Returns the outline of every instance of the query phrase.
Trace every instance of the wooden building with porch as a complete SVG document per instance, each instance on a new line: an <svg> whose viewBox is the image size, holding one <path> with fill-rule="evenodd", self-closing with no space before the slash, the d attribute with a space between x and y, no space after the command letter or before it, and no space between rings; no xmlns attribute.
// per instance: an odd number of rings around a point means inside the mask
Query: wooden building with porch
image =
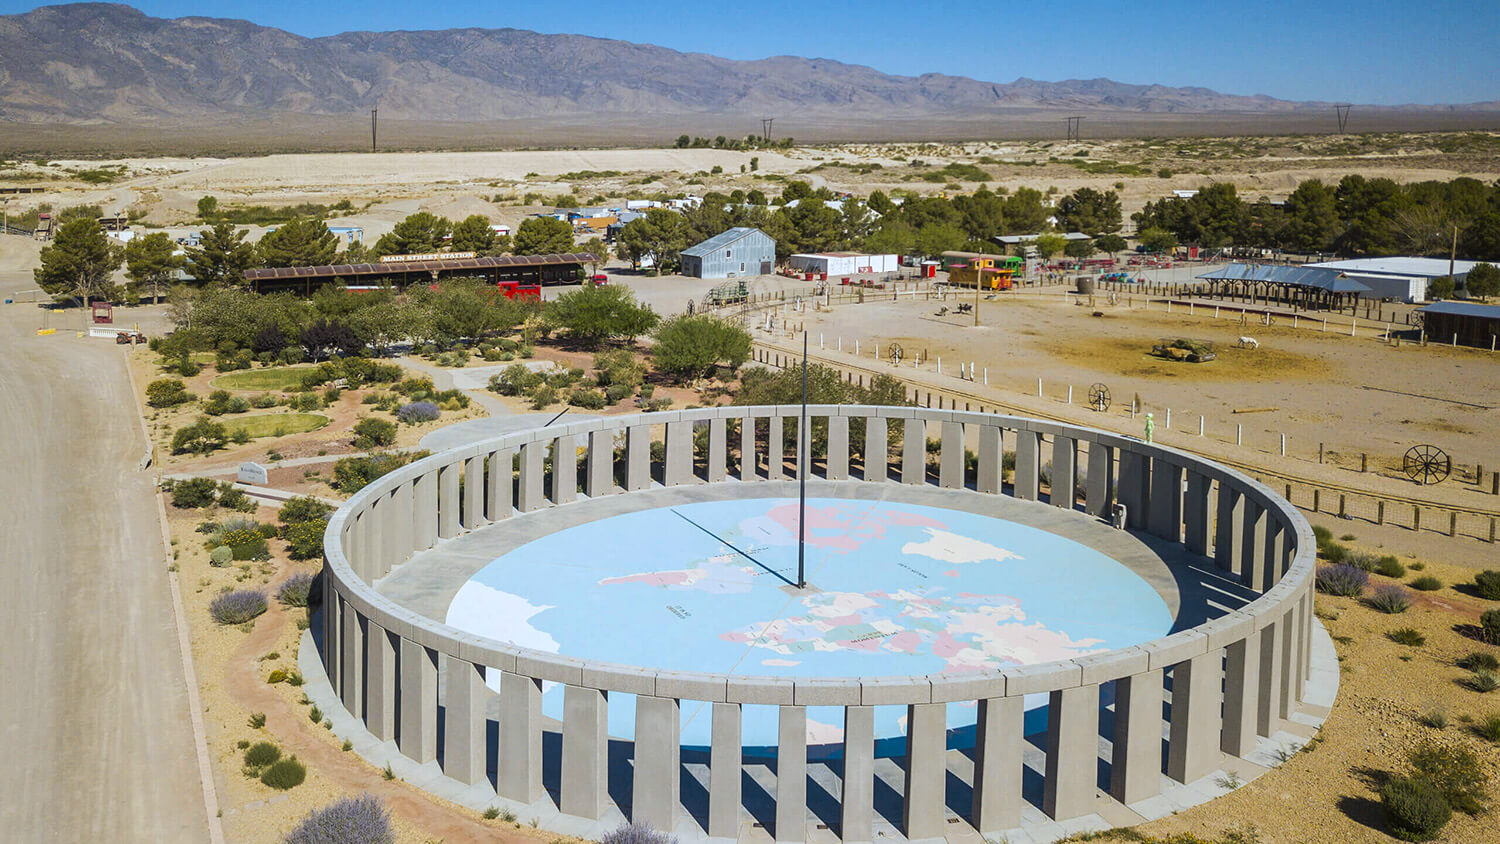
<svg viewBox="0 0 1500 844"><path fill-rule="evenodd" d="M1429 341L1435 343L1452 343L1481 348L1495 349L1500 332L1500 306L1479 304L1474 302L1445 300L1428 305L1415 311L1422 317L1422 330Z"/></svg>
<svg viewBox="0 0 1500 844"><path fill-rule="evenodd" d="M245 271L245 277L252 290L259 292L293 291L308 294L325 284L340 282L350 286L392 285L400 288L410 284L435 283L446 278L478 278L492 283L517 282L527 285L573 284L584 279L584 265L595 262L595 256L589 253L575 253L521 256L476 257L471 254L437 253L429 255L389 256L376 263L257 269Z"/></svg>
<svg viewBox="0 0 1500 844"><path fill-rule="evenodd" d="M1354 311L1361 296L1372 292L1370 287L1349 277L1342 271L1330 268L1303 266L1261 265L1232 263L1220 269L1201 274L1197 278L1208 283L1204 294L1208 297L1251 304L1284 305L1297 309L1319 311Z"/></svg>

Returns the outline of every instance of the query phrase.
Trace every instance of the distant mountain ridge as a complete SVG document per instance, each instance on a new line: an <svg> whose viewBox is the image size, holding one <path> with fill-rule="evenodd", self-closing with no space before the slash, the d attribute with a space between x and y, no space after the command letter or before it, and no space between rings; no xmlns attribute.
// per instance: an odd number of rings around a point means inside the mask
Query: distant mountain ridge
<svg viewBox="0 0 1500 844"><path fill-rule="evenodd" d="M1044 82L1023 78L1004 84L938 74L905 77L835 61L784 56L746 62L590 36L542 34L525 30L464 28L436 31L352 32L312 39L242 20L195 17L156 19L125 5L84 3L40 8L27 13L0 17L0 120L24 123L133 124L171 118L198 121L229 117L260 118L277 114L352 115L378 107L383 119L471 122L611 113L754 115L813 110L833 118L1000 114L1025 110L1104 110L1150 114L1236 112L1278 114L1327 109L1331 104L1223 94L1203 88L1124 84L1105 79ZM1402 107L1445 111L1482 106Z"/></svg>

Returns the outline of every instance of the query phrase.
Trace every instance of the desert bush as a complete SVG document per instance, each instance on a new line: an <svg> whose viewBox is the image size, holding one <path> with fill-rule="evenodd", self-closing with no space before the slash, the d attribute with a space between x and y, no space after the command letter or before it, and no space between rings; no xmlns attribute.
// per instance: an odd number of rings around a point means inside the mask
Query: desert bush
<svg viewBox="0 0 1500 844"><path fill-rule="evenodd" d="M605 397L607 404L612 405L616 404L632 395L636 389L627 384L611 384L605 390Z"/></svg>
<svg viewBox="0 0 1500 844"><path fill-rule="evenodd" d="M253 512L258 506L240 489L227 482L220 482L218 489L218 503L222 507L248 512Z"/></svg>
<svg viewBox="0 0 1500 844"><path fill-rule="evenodd" d="M233 560L233 551L227 546L222 546L213 547L209 555L210 565L214 567L227 567Z"/></svg>
<svg viewBox="0 0 1500 844"><path fill-rule="evenodd" d="M263 393L255 396L250 402L252 407L259 409L264 409L274 407L279 403L275 395L267 393Z"/></svg>
<svg viewBox="0 0 1500 844"><path fill-rule="evenodd" d="M278 790L287 790L299 785L305 780L306 772L306 766L293 756L276 762L272 764L264 770L260 777L261 783Z"/></svg>
<svg viewBox="0 0 1500 844"><path fill-rule="evenodd" d="M263 741L254 744L247 749L244 755L244 762L246 766L259 769L270 765L278 761L281 757L281 751L274 743Z"/></svg>
<svg viewBox="0 0 1500 844"><path fill-rule="evenodd" d="M251 620L265 612L266 602L264 594L254 590L239 590L221 593L210 602L210 614L214 621L223 625L240 624Z"/></svg>
<svg viewBox="0 0 1500 844"><path fill-rule="evenodd" d="M544 410L557 402L557 392L555 388L549 385L542 385L534 388L530 394L532 410Z"/></svg>
<svg viewBox="0 0 1500 844"><path fill-rule="evenodd" d="M1464 686L1476 692L1485 693L1491 692L1500 687L1500 675L1493 671L1485 669L1479 669L1461 681Z"/></svg>
<svg viewBox="0 0 1500 844"><path fill-rule="evenodd" d="M377 454L363 457L342 458L335 462L332 486L347 495L351 495L377 478L395 469L428 455L426 451Z"/></svg>
<svg viewBox="0 0 1500 844"><path fill-rule="evenodd" d="M1349 550L1342 561L1343 563L1357 567L1366 572L1374 572L1378 565L1380 559L1377 555L1368 552Z"/></svg>
<svg viewBox="0 0 1500 844"><path fill-rule="evenodd" d="M295 560L317 559L323 552L323 536L327 526L326 520L319 520L300 522L284 526L281 530L281 536L287 543L288 555Z"/></svg>
<svg viewBox="0 0 1500 844"><path fill-rule="evenodd" d="M203 508L213 506L216 502L217 482L207 478L191 478L185 480L177 481L171 488L172 503L175 508L190 509Z"/></svg>
<svg viewBox="0 0 1500 844"><path fill-rule="evenodd" d="M586 409L596 410L603 409L607 403L605 394L596 389L579 388L569 393L567 401L569 405Z"/></svg>
<svg viewBox="0 0 1500 844"><path fill-rule="evenodd" d="M1361 595L1368 582L1368 573L1353 566L1341 564L1321 566L1317 569L1315 584L1318 591L1337 596L1353 597Z"/></svg>
<svg viewBox="0 0 1500 844"><path fill-rule="evenodd" d="M1398 644L1415 647L1425 644L1425 636L1414 628L1404 627L1387 632L1386 636L1389 640Z"/></svg>
<svg viewBox="0 0 1500 844"><path fill-rule="evenodd" d="M267 683L272 685L281 683L287 681L288 675L286 670L278 668L269 672L267 679Z"/></svg>
<svg viewBox="0 0 1500 844"><path fill-rule="evenodd" d="M1493 743L1500 743L1500 713L1493 713L1475 721L1474 730L1477 735Z"/></svg>
<svg viewBox="0 0 1500 844"><path fill-rule="evenodd" d="M1320 555L1328 562L1332 564L1339 564L1345 562L1350 554L1349 549L1345 546L1336 542L1329 542L1320 546L1318 550Z"/></svg>
<svg viewBox="0 0 1500 844"><path fill-rule="evenodd" d="M285 606L296 607L307 607L309 595L314 578L312 574L305 572L300 572L293 575L283 582L279 588L277 594L277 600Z"/></svg>
<svg viewBox="0 0 1500 844"><path fill-rule="evenodd" d="M203 411L212 416L218 416L246 412L250 407L249 401L242 397L234 396L227 391L222 389L211 392L203 403Z"/></svg>
<svg viewBox="0 0 1500 844"><path fill-rule="evenodd" d="M1430 575L1426 575L1417 578L1410 582L1410 586L1414 589L1421 591L1436 591L1442 588L1442 582L1436 577Z"/></svg>
<svg viewBox="0 0 1500 844"><path fill-rule="evenodd" d="M1500 600L1500 571L1486 570L1474 577L1475 592L1481 597L1488 600Z"/></svg>
<svg viewBox="0 0 1500 844"><path fill-rule="evenodd" d="M397 420L405 424L413 425L435 420L440 417L441 412L437 405L429 401L418 401L402 406L396 413Z"/></svg>
<svg viewBox="0 0 1500 844"><path fill-rule="evenodd" d="M263 713L252 713L247 720L248 725L254 729L260 729L264 727L266 723L266 715Z"/></svg>
<svg viewBox="0 0 1500 844"><path fill-rule="evenodd" d="M1399 776L1390 779L1381 790L1382 802L1394 835L1407 841L1423 841L1432 839L1451 819L1452 809L1437 787L1419 778Z"/></svg>
<svg viewBox="0 0 1500 844"><path fill-rule="evenodd" d="M655 332L656 341L651 350L652 358L660 370L681 379L689 379L709 375L721 365L733 371L745 363L751 353L752 339L750 333L738 323L708 315L677 315L662 323Z"/></svg>
<svg viewBox="0 0 1500 844"><path fill-rule="evenodd" d="M1491 644L1500 644L1500 610L1488 610L1480 615L1480 629L1481 635L1485 641Z"/></svg>
<svg viewBox="0 0 1500 844"><path fill-rule="evenodd" d="M310 496L297 496L287 501L278 512L278 520L284 524L295 524L301 522L317 520L326 520L333 509L331 505Z"/></svg>
<svg viewBox="0 0 1500 844"><path fill-rule="evenodd" d="M194 395L187 391L182 381L175 379L159 379L151 382L146 389L147 402L151 407L160 408L166 408L190 402L195 399Z"/></svg>
<svg viewBox="0 0 1500 844"><path fill-rule="evenodd" d="M322 396L312 391L300 392L293 401L290 406L294 409L301 412L310 412L323 409L325 404Z"/></svg>
<svg viewBox="0 0 1500 844"><path fill-rule="evenodd" d="M193 361L189 353L184 351L180 359L173 364L172 368L183 377L193 377L199 374L202 370L202 366Z"/></svg>
<svg viewBox="0 0 1500 844"><path fill-rule="evenodd" d="M1458 666L1471 671L1486 670L1493 671L1500 670L1500 659L1490 653L1482 652L1471 652L1457 661Z"/></svg>
<svg viewBox="0 0 1500 844"><path fill-rule="evenodd" d="M1448 718L1445 712L1440 709L1433 709L1422 715L1418 716L1417 721L1424 726L1434 729L1441 730L1446 728L1448 724Z"/></svg>
<svg viewBox="0 0 1500 844"><path fill-rule="evenodd" d="M1406 569L1396 557L1392 555L1387 555L1381 557L1377 562L1373 572L1386 577L1397 578L1403 577L1406 573Z"/></svg>
<svg viewBox="0 0 1500 844"><path fill-rule="evenodd" d="M607 833L600 839L600 844L676 844L677 839L668 833L656 830L643 824L630 823L623 824Z"/></svg>
<svg viewBox="0 0 1500 844"><path fill-rule="evenodd" d="M545 380L541 374L533 372L523 364L518 363L507 367L498 374L491 377L489 383L489 389L502 395L517 396L527 393Z"/></svg>
<svg viewBox="0 0 1500 844"><path fill-rule="evenodd" d="M355 435L354 446L363 449L392 445L396 440L397 428L395 424L387 420L370 417L361 419L353 426L352 430Z"/></svg>
<svg viewBox="0 0 1500 844"><path fill-rule="evenodd" d="M1395 584L1383 584L1376 587L1368 602L1371 607L1382 612L1393 614L1404 612L1412 606L1412 599L1410 593L1404 588Z"/></svg>
<svg viewBox="0 0 1500 844"><path fill-rule="evenodd" d="M171 448L173 454L191 453L198 454L207 454L225 447L228 441L228 435L225 426L204 416L195 422L176 431L173 436Z"/></svg>
<svg viewBox="0 0 1500 844"><path fill-rule="evenodd" d="M285 839L285 844L394 844L396 839L388 812L379 798L367 793L356 796L342 798L322 808L313 810L295 826Z"/></svg>
<svg viewBox="0 0 1500 844"><path fill-rule="evenodd" d="M1466 747L1443 745L1427 742L1410 753L1409 758L1413 768L1413 777L1424 780L1436 788L1453 809L1472 815L1484 810L1488 800L1488 776L1474 753Z"/></svg>
<svg viewBox="0 0 1500 844"><path fill-rule="evenodd" d="M1313 526L1312 530L1314 535L1316 544L1320 548L1327 543L1332 540L1333 535L1331 530L1322 526Z"/></svg>

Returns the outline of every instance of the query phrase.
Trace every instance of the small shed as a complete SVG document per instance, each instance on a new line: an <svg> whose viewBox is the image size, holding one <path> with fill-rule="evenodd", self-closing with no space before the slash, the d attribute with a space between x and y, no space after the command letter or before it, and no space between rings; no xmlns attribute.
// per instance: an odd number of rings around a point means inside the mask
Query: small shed
<svg viewBox="0 0 1500 844"><path fill-rule="evenodd" d="M1500 331L1500 306L1458 301L1444 300L1416 310L1423 317L1423 330L1430 341L1437 343L1455 343L1474 347L1495 349Z"/></svg>
<svg viewBox="0 0 1500 844"><path fill-rule="evenodd" d="M700 278L730 278L751 275L769 275L775 270L775 241L759 229L748 227L735 227L680 252L682 272L686 276Z"/></svg>

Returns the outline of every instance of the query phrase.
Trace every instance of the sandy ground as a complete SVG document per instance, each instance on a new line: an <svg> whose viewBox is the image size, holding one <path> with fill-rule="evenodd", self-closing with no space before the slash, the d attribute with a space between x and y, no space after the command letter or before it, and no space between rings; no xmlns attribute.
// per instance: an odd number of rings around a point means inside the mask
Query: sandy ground
<svg viewBox="0 0 1500 844"><path fill-rule="evenodd" d="M6 540L0 555L0 634L9 644L0 657L0 712L4 713L0 755L10 761L0 769L0 837L14 841L198 842L208 837L151 476L135 469L145 448L120 353L112 343L77 339L70 331L38 338L33 307L0 305L0 326L5 352L0 358L0 423L9 434L0 450L6 470L0 477L0 533ZM8 293L31 286L32 244L15 237L0 237L0 289Z"/></svg>

